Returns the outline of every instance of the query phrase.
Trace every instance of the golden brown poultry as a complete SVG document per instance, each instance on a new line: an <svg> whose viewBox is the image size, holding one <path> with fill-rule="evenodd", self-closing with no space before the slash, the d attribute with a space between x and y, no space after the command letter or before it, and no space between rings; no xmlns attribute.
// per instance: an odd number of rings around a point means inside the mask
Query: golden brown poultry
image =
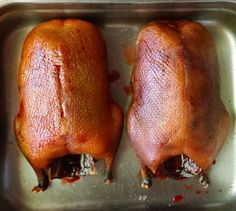
<svg viewBox="0 0 236 211"><path fill-rule="evenodd" d="M216 51L214 43L209 33L202 25L189 21L181 20L179 21L166 21L152 22L145 26L138 34L136 45L136 52L132 82L133 96L132 101L127 118L127 129L128 135L137 154L141 161L142 187L147 188L151 185L151 178L149 172L150 169L152 174L176 178L188 177L199 174L199 180L202 185L208 187L207 176L203 173L211 166L215 157L225 140L229 127L229 116L220 98L218 65Z"/></svg>
<svg viewBox="0 0 236 211"><path fill-rule="evenodd" d="M24 42L18 76L19 90L19 111L15 120L15 130L17 141L22 152L33 168L38 178L38 185L33 190L38 191L45 190L49 184L50 178L50 168L56 159L69 155L82 155L78 161L80 166L83 170L82 175L92 173L93 170L85 172L84 169L89 167L93 168L93 160L105 159L106 169L105 180L108 184L112 178L111 170L114 157L119 143L123 119L121 109L115 104L111 98L109 88L109 81L107 65L105 45L101 35L96 27L90 23L75 19L70 19L66 20L53 20L40 24L31 31Z"/></svg>

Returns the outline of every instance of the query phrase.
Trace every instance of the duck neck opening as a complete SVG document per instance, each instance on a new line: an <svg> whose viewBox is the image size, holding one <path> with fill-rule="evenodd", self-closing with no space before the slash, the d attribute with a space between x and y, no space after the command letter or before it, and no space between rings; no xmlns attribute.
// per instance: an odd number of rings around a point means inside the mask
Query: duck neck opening
<svg viewBox="0 0 236 211"><path fill-rule="evenodd" d="M183 154L179 154L181 155L174 156L167 160L163 163L160 166L158 170L158 176L163 177L168 177L176 179L179 179L192 177L197 175L202 171L200 167L191 159L187 156Z"/></svg>
<svg viewBox="0 0 236 211"><path fill-rule="evenodd" d="M78 177L83 176L92 175L96 174L95 166L95 162L92 156L88 154L81 154L77 155L67 155L57 159L52 163L50 170L50 179L59 179L69 177Z"/></svg>

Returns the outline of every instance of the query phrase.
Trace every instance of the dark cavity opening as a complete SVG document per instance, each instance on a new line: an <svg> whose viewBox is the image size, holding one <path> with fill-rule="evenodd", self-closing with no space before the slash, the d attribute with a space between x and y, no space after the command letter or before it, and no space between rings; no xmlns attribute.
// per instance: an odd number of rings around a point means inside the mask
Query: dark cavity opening
<svg viewBox="0 0 236 211"><path fill-rule="evenodd" d="M162 178L169 177L175 179L180 179L185 178L192 177L199 174L201 172L201 168L191 159L187 156L183 154L179 154L181 155L174 156L169 159L160 165L159 169L158 170L157 176L164 177Z"/></svg>
<svg viewBox="0 0 236 211"><path fill-rule="evenodd" d="M95 161L90 154L80 154L78 155L67 155L63 157L55 159L52 164L50 170L50 179L59 179L69 177L77 177L90 175L96 173L95 170Z"/></svg>

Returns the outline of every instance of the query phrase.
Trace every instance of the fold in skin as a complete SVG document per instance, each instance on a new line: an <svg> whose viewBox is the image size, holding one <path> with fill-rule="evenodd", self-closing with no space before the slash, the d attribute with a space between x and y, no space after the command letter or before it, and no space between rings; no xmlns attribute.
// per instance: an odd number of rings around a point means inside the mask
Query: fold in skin
<svg viewBox="0 0 236 211"><path fill-rule="evenodd" d="M132 81L133 96L127 119L127 130L129 138L143 166L147 166L154 173L156 173L161 164L174 156L183 154L190 158L204 171L210 167L214 159L225 140L229 129L229 116L220 98L219 77L219 70L215 46L213 40L208 32L202 25L189 21L182 20L178 21L168 21L152 22L145 26L138 34L136 45L136 53Z"/></svg>
<svg viewBox="0 0 236 211"><path fill-rule="evenodd" d="M105 45L101 35L95 26L87 22L74 19L66 20L53 20L40 24L31 31L24 42L18 76L19 92L19 111L16 117L15 124L15 132L20 149L34 169L39 179L39 183L45 179L45 169L49 168L54 159L72 154L89 154L95 159L105 159L108 173L110 170L114 156L119 143L122 125L122 111L113 101L110 96L110 92Z"/></svg>

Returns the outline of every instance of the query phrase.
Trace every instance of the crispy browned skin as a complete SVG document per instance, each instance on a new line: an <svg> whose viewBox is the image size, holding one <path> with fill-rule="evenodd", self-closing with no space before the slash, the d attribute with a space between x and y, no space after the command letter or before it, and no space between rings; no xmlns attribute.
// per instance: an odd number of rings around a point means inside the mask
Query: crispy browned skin
<svg viewBox="0 0 236 211"><path fill-rule="evenodd" d="M158 170L159 166L165 161L170 158L177 155L184 154L196 162L197 165L204 171L210 167L217 153L224 142L229 128L229 116L220 98L218 67L216 51L212 38L204 27L197 23L181 20L183 21L172 21L152 22L144 27L138 35L136 46L136 55L134 69L132 77L133 97L127 119L127 129L128 135L142 163L142 167L147 166L154 173Z"/></svg>
<svg viewBox="0 0 236 211"><path fill-rule="evenodd" d="M96 159L105 159L108 175L111 168L112 162L119 142L122 124L122 111L112 100L110 96L105 44L99 32L95 26L87 22L74 19L66 20L54 20L43 23L34 28L27 37L24 43L18 77L19 89L19 99L20 107L15 122L15 131L18 143L21 150L34 169L39 179L39 188L45 189L41 183L45 183L45 169L48 169L55 158L70 154L90 154Z"/></svg>

